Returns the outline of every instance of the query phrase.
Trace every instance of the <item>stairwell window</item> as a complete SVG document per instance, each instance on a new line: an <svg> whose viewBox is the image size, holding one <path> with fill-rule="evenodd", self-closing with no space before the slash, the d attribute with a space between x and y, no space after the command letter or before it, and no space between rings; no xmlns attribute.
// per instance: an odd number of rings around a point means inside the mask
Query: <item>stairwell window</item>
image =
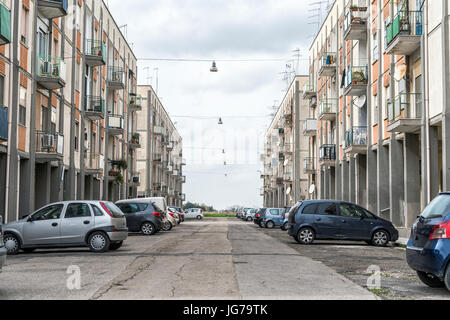
<svg viewBox="0 0 450 320"><path fill-rule="evenodd" d="M78 151L79 149L79 124L77 121L75 124L75 134L74 132L75 151Z"/></svg>

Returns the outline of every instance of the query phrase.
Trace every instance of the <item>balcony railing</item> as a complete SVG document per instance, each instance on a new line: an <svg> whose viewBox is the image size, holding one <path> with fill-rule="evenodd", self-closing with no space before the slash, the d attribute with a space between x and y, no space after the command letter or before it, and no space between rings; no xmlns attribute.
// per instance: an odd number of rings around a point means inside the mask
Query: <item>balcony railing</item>
<svg viewBox="0 0 450 320"><path fill-rule="evenodd" d="M131 138L129 142L129 146L131 149L135 149L140 147L141 145L141 135L138 133L134 133Z"/></svg>
<svg viewBox="0 0 450 320"><path fill-rule="evenodd" d="M64 152L64 136L58 133L53 133L40 131L36 131L36 154L44 154L44 159L48 154L48 160L57 160L51 156L62 156Z"/></svg>
<svg viewBox="0 0 450 320"><path fill-rule="evenodd" d="M129 110L132 111L138 111L142 110L143 100L142 96L140 95L134 94L130 94L129 106Z"/></svg>
<svg viewBox="0 0 450 320"><path fill-rule="evenodd" d="M111 135L117 135L122 134L124 129L123 120L124 120L122 115L119 115L109 114L108 119L109 117L109 121L108 130Z"/></svg>
<svg viewBox="0 0 450 320"><path fill-rule="evenodd" d="M315 173L315 168L316 164L315 163L316 159L311 157L309 158L305 158L304 161L303 166L304 174L310 174Z"/></svg>
<svg viewBox="0 0 450 320"><path fill-rule="evenodd" d="M360 96L366 93L367 89L368 79L368 66L349 66L346 74L345 81L346 95L353 96Z"/></svg>
<svg viewBox="0 0 450 320"><path fill-rule="evenodd" d="M89 66L93 67L94 66L101 66L106 64L106 47L102 41L98 40L87 39L86 44L86 51L85 49L86 62Z"/></svg>
<svg viewBox="0 0 450 320"><path fill-rule="evenodd" d="M323 53L319 61L319 75L322 76L333 76L336 72L337 55L334 53L324 52L326 53Z"/></svg>
<svg viewBox="0 0 450 320"><path fill-rule="evenodd" d="M355 146L363 146L367 145L368 141L368 131L367 126L356 126L358 127L354 127L346 132L345 137L346 147Z"/></svg>
<svg viewBox="0 0 450 320"><path fill-rule="evenodd" d="M156 162L162 162L162 154L160 153L154 153L153 156L153 161Z"/></svg>
<svg viewBox="0 0 450 320"><path fill-rule="evenodd" d="M368 13L368 7L367 0L350 0L348 3L345 11L344 28L345 40L359 40L367 38L367 23L369 14Z"/></svg>
<svg viewBox="0 0 450 320"><path fill-rule="evenodd" d="M318 120L314 119L308 119L304 121L303 126L303 134L306 136L315 136L317 132L318 128Z"/></svg>
<svg viewBox="0 0 450 320"><path fill-rule="evenodd" d="M336 117L338 103L338 99L334 98L326 98L321 101L319 107L319 116L320 120L334 120Z"/></svg>
<svg viewBox="0 0 450 320"><path fill-rule="evenodd" d="M401 93L393 99L387 101L387 107L388 125L392 128L388 128L388 131L401 132L414 132L420 125L420 120L422 117L422 95L418 93Z"/></svg>
<svg viewBox="0 0 450 320"><path fill-rule="evenodd" d="M392 21L385 26L386 53L391 54L404 55L408 55L415 51L420 45L420 37L423 32L423 15L422 11L414 11L400 10L395 16Z"/></svg>
<svg viewBox="0 0 450 320"><path fill-rule="evenodd" d="M65 86L65 75L66 65L64 61L59 57L52 56L46 55L38 55L37 81L40 85L49 90L59 89Z"/></svg>
<svg viewBox="0 0 450 320"><path fill-rule="evenodd" d="M84 161L85 169L89 171L102 171L104 168L104 156L98 153L95 153L87 152L84 157Z"/></svg>
<svg viewBox="0 0 450 320"><path fill-rule="evenodd" d="M336 145L324 145L320 147L320 160L321 162L326 161L336 161Z"/></svg>
<svg viewBox="0 0 450 320"><path fill-rule="evenodd" d="M8 108L1 106L0 107L0 141L7 141L8 139Z"/></svg>
<svg viewBox="0 0 450 320"><path fill-rule="evenodd" d="M41 16L42 16L48 19L53 19L65 16L68 14L68 0L37 0L37 5Z"/></svg>
<svg viewBox="0 0 450 320"><path fill-rule="evenodd" d="M108 87L115 90L119 90L124 88L125 86L125 71L122 67L110 66L112 67L108 67L108 75L107 77Z"/></svg>
<svg viewBox="0 0 450 320"><path fill-rule="evenodd" d="M153 128L153 134L155 135L159 135L163 136L164 134L164 128L160 126L154 125Z"/></svg>
<svg viewBox="0 0 450 320"><path fill-rule="evenodd" d="M3 45L11 42L11 10L7 7L6 2L5 0L1 0L0 3L0 45Z"/></svg>
<svg viewBox="0 0 450 320"><path fill-rule="evenodd" d="M104 118L105 110L105 100L98 96L87 96L85 99L85 114L88 119L93 120L99 120Z"/></svg>
<svg viewBox="0 0 450 320"><path fill-rule="evenodd" d="M313 84L307 83L306 83L303 88L303 95L305 99L309 99L315 96L316 96L316 94L315 89Z"/></svg>

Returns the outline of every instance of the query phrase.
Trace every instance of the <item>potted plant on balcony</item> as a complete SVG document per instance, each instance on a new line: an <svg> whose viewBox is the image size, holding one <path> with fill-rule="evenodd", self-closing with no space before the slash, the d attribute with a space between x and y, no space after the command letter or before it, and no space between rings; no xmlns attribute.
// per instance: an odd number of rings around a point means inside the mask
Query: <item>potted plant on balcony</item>
<svg viewBox="0 0 450 320"><path fill-rule="evenodd" d="M127 169L127 161L123 159L117 162L117 166L122 169L125 170Z"/></svg>
<svg viewBox="0 0 450 320"><path fill-rule="evenodd" d="M133 144L137 144L135 145L139 144L140 135L136 133L134 134L133 135L131 139L131 143Z"/></svg>
<svg viewBox="0 0 450 320"><path fill-rule="evenodd" d="M124 179L123 176L121 172L118 172L117 177L116 175L115 181L117 184L122 185L124 183Z"/></svg>
<svg viewBox="0 0 450 320"><path fill-rule="evenodd" d="M352 74L352 84L365 84L366 82L366 78L364 72L361 70L357 70L359 71L353 71Z"/></svg>
<svg viewBox="0 0 450 320"><path fill-rule="evenodd" d="M109 176L113 177L117 177L119 175L119 171L116 169L114 168L110 170L108 174L109 174Z"/></svg>

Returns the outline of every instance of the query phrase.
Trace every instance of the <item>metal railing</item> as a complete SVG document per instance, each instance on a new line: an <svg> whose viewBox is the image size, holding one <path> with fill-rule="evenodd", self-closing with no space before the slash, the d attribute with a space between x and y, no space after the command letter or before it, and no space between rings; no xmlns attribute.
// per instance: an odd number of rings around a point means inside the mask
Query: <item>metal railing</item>
<svg viewBox="0 0 450 320"><path fill-rule="evenodd" d="M65 80L65 69L66 65L64 61L59 57L52 56L48 55L38 55L38 65L37 76L45 78L52 78L57 79L59 78Z"/></svg>
<svg viewBox="0 0 450 320"><path fill-rule="evenodd" d="M315 91L314 85L310 84L311 83L306 83L303 88L303 93L306 94L314 93Z"/></svg>
<svg viewBox="0 0 450 320"><path fill-rule="evenodd" d="M314 119L308 119L303 122L303 131L304 135L306 133L316 132L318 129L318 120Z"/></svg>
<svg viewBox="0 0 450 320"><path fill-rule="evenodd" d="M368 83L368 67L366 66L349 66L346 74L345 81L345 86L346 88L350 86L351 85L367 85Z"/></svg>
<svg viewBox="0 0 450 320"><path fill-rule="evenodd" d="M88 56L92 56L101 57L105 62L106 60L106 47L105 45L102 41L98 40L88 39L86 41L86 45L85 54Z"/></svg>
<svg viewBox="0 0 450 320"><path fill-rule="evenodd" d="M129 104L131 105L142 106L142 103L143 99L141 95L131 94L130 97Z"/></svg>
<svg viewBox="0 0 450 320"><path fill-rule="evenodd" d="M387 100L387 112L389 124L393 122L399 118L410 119L418 119L422 117L422 94L418 93L401 93L393 99Z"/></svg>
<svg viewBox="0 0 450 320"><path fill-rule="evenodd" d="M10 43L11 39L11 12L7 5L5 0L1 0L0 3L0 34L1 38L0 40L0 44L3 44Z"/></svg>
<svg viewBox="0 0 450 320"><path fill-rule="evenodd" d="M399 34L417 36L421 36L423 32L423 15L422 11L414 11L400 10L395 16L392 21L385 26L385 36L386 46L388 46Z"/></svg>
<svg viewBox="0 0 450 320"><path fill-rule="evenodd" d="M311 157L310 158L306 158L304 159L303 168L305 173L313 171L315 171L315 163L316 159Z"/></svg>
<svg viewBox="0 0 450 320"><path fill-rule="evenodd" d="M335 161L336 159L336 145L324 145L320 147L320 161Z"/></svg>
<svg viewBox="0 0 450 320"><path fill-rule="evenodd" d="M108 72L107 81L110 82L120 84L124 84L125 80L125 72L124 68L114 66L110 66L109 68L108 66Z"/></svg>
<svg viewBox="0 0 450 320"><path fill-rule="evenodd" d="M368 20L369 15L368 6L368 0L350 0L347 5L345 12L344 27L344 33L353 25L366 25Z"/></svg>
<svg viewBox="0 0 450 320"><path fill-rule="evenodd" d="M326 98L320 102L319 109L319 114L333 113L337 113L338 99L334 98Z"/></svg>
<svg viewBox="0 0 450 320"><path fill-rule="evenodd" d="M323 53L319 61L319 68L326 67L335 67L337 62L337 54L335 53L326 52L324 53Z"/></svg>
<svg viewBox="0 0 450 320"><path fill-rule="evenodd" d="M8 108L1 106L0 107L0 141L7 141L8 139Z"/></svg>
<svg viewBox="0 0 450 320"><path fill-rule="evenodd" d="M88 112L92 112L104 114L105 108L105 100L103 99L99 96L86 96L85 101L85 111Z"/></svg>
<svg viewBox="0 0 450 320"><path fill-rule="evenodd" d="M84 164L87 169L96 170L103 170L104 168L104 156L98 153L94 153L86 152L84 156Z"/></svg>
<svg viewBox="0 0 450 320"><path fill-rule="evenodd" d="M353 145L367 145L368 139L368 130L367 126L356 126L351 129L346 131L345 137L346 147L349 147Z"/></svg>
<svg viewBox="0 0 450 320"><path fill-rule="evenodd" d="M53 133L41 131L36 131L36 153L45 153L63 155L64 151L64 136L58 133Z"/></svg>
<svg viewBox="0 0 450 320"><path fill-rule="evenodd" d="M124 129L123 122L123 117L122 115L118 115L110 114L109 117L109 129Z"/></svg>

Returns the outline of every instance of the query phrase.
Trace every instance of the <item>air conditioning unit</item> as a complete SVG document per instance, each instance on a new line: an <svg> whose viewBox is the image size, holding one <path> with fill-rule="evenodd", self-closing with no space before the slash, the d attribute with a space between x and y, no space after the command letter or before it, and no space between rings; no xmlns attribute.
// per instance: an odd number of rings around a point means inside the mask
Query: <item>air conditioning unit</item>
<svg viewBox="0 0 450 320"><path fill-rule="evenodd" d="M54 148L55 142L55 138L53 135L47 134L45 134L41 136L41 145L42 149L50 149Z"/></svg>

